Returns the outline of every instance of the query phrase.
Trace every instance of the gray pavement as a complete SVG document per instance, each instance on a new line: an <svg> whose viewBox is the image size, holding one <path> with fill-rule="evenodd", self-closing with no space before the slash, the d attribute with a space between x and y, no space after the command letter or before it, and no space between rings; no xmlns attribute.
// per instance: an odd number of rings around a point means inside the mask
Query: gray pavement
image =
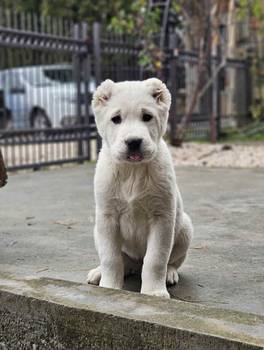
<svg viewBox="0 0 264 350"><path fill-rule="evenodd" d="M195 229L195 235L187 261L180 270L180 281L177 286L170 288L171 295L178 300L221 309L226 309L264 315L264 170L215 169L195 168L178 168L177 172L178 180L184 200L186 210L192 217ZM0 191L0 276L12 276L25 279L44 277L60 279L84 283L88 269L97 265L98 260L93 241L94 208L93 191L93 181L94 165L88 164L81 166L68 167L32 173L10 174L8 185ZM140 279L133 277L126 280L126 289L138 291L140 286ZM264 334L263 324L257 331Z"/></svg>

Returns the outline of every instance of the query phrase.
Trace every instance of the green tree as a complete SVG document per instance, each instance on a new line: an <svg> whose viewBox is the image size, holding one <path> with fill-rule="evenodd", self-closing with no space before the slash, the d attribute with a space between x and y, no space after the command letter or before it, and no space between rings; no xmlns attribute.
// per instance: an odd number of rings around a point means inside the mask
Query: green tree
<svg viewBox="0 0 264 350"><path fill-rule="evenodd" d="M239 6L237 12L237 16L239 21L244 22L244 25L247 25L249 34L248 41L248 50L251 57L252 63L251 75L252 81L253 98L251 108L251 112L254 119L264 119L264 48L263 44L264 40L264 4L262 0L239 0Z"/></svg>
<svg viewBox="0 0 264 350"><path fill-rule="evenodd" d="M42 4L42 0L37 1L35 0L20 0L16 1L12 0L2 0L1 2L1 6L13 8L17 10L18 11L24 11L29 12L27 11L32 11L36 13L41 13Z"/></svg>
<svg viewBox="0 0 264 350"><path fill-rule="evenodd" d="M59 16L76 22L85 21L90 25L96 21L102 23L105 27L118 33L138 36L142 39L143 47L139 59L140 64L149 69L160 72L162 68L163 54L153 38L160 30L160 13L158 9L149 12L147 0L100 0L96 1L88 0L56 0L52 1L48 0L2 0L6 6L15 8L20 11L31 11L42 15L55 17Z"/></svg>

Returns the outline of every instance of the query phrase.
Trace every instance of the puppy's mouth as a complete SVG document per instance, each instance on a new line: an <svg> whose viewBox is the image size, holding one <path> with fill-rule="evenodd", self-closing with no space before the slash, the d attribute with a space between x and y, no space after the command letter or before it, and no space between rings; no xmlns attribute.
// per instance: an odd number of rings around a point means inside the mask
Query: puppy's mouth
<svg viewBox="0 0 264 350"><path fill-rule="evenodd" d="M139 162L143 160L143 155L141 153L137 152L130 152L127 156L127 160L131 162Z"/></svg>

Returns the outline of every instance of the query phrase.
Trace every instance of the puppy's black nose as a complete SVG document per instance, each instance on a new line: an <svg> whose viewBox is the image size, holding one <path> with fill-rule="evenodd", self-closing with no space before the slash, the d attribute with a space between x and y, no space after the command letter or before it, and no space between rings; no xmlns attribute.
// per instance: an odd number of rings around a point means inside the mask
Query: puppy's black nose
<svg viewBox="0 0 264 350"><path fill-rule="evenodd" d="M140 138L129 138L131 139L127 139L125 142L130 152L131 151L137 151L139 150L142 143L142 139Z"/></svg>

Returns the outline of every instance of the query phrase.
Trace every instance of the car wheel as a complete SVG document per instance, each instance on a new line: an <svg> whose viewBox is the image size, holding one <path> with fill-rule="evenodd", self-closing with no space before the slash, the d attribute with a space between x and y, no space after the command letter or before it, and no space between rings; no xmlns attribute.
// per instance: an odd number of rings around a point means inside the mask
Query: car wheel
<svg viewBox="0 0 264 350"><path fill-rule="evenodd" d="M42 109L37 109L32 113L31 120L31 127L35 129L46 129L51 127L51 123L45 112L46 111L40 110Z"/></svg>

